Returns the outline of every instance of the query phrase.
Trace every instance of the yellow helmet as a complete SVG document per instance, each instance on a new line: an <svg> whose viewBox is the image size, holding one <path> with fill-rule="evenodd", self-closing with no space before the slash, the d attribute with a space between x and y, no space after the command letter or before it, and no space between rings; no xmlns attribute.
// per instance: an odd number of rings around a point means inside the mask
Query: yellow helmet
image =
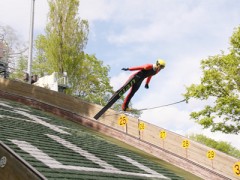
<svg viewBox="0 0 240 180"><path fill-rule="evenodd" d="M165 67L166 64L164 60L160 59L158 59L156 63L157 66L160 66Z"/></svg>

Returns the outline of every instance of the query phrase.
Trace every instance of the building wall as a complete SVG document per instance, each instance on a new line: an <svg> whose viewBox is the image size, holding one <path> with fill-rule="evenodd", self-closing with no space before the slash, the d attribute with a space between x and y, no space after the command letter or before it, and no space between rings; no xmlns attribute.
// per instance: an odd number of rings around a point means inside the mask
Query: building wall
<svg viewBox="0 0 240 180"><path fill-rule="evenodd" d="M41 87L43 87L54 91L58 91L58 74L55 72L50 75L45 76L38 79L37 82L34 83L34 85Z"/></svg>

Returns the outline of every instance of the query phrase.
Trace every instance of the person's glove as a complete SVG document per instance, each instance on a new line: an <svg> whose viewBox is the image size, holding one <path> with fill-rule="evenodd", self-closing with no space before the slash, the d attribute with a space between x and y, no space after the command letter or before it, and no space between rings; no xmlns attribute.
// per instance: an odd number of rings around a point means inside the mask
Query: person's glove
<svg viewBox="0 0 240 180"><path fill-rule="evenodd" d="M148 89L149 89L149 85L147 84L145 84L145 88Z"/></svg>
<svg viewBox="0 0 240 180"><path fill-rule="evenodd" d="M122 70L126 71L130 70L127 68L122 68Z"/></svg>

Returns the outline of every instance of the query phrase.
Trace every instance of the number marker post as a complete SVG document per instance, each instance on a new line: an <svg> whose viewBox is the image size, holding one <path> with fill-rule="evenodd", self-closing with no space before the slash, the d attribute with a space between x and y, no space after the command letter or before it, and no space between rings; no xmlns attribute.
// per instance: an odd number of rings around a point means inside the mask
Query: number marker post
<svg viewBox="0 0 240 180"><path fill-rule="evenodd" d="M209 150L206 155L207 155L207 158L211 160L212 166L213 169L213 159L214 159L216 154L215 151L211 150Z"/></svg>
<svg viewBox="0 0 240 180"><path fill-rule="evenodd" d="M186 139L182 141L182 146L186 151L186 159L188 155L187 156L187 151L190 145L190 141Z"/></svg>
<svg viewBox="0 0 240 180"><path fill-rule="evenodd" d="M165 130L161 130L159 134L160 139L162 139L163 145L163 149L164 147L164 141L167 135L166 131Z"/></svg>
<svg viewBox="0 0 240 180"><path fill-rule="evenodd" d="M143 122L138 122L139 136L140 139L143 139L143 132L145 128L145 123Z"/></svg>

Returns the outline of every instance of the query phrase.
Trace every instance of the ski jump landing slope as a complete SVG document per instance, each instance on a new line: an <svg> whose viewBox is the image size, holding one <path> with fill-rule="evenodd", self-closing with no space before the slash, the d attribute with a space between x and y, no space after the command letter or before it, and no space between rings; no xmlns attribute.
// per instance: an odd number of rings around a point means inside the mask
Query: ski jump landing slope
<svg viewBox="0 0 240 180"><path fill-rule="evenodd" d="M31 107L48 112L80 124L88 128L119 140L134 147L182 169L203 179L229 179L240 180L240 164L239 159L234 158L218 151L210 148L167 130L153 125L138 119L128 117L128 123L122 127L118 124L119 117L114 110L108 110L97 122L93 117L102 107L97 105L88 103L67 95L32 85L16 81L13 81L0 78L0 98L20 102ZM126 171L118 170L121 168L116 168L117 164L121 164L120 160L116 165L109 164L107 161L102 161L90 153L83 150L76 146L72 143L65 140L64 136L60 137L46 132L45 135L49 139L53 140L70 148L75 151L81 152L80 154L89 158L96 158L99 165L104 168L91 167L84 169L79 169L77 167L60 163L51 158L46 162L41 157L45 155L41 150L37 149L35 154L28 149L36 148L26 141L22 141L11 139L7 140L21 149L27 151L34 157L40 156L40 162L52 163L60 169L65 168L87 172L88 170L95 173L99 171L112 174L114 172L119 175L124 177L153 178L171 179L171 176L164 175L124 155L119 155L117 159L121 159L128 162L141 169L149 172L145 173L133 172L126 174ZM40 118L39 123L45 126L51 126ZM32 113L22 112L23 117ZM144 129L139 130L139 125L144 125ZM55 128L55 131L64 132L64 130ZM3 170L0 166L0 172ZM172 179L178 179L177 176ZM34 116L35 120L39 119ZM107 148L104 152L109 150ZM1 153L0 158L1 161Z"/></svg>

